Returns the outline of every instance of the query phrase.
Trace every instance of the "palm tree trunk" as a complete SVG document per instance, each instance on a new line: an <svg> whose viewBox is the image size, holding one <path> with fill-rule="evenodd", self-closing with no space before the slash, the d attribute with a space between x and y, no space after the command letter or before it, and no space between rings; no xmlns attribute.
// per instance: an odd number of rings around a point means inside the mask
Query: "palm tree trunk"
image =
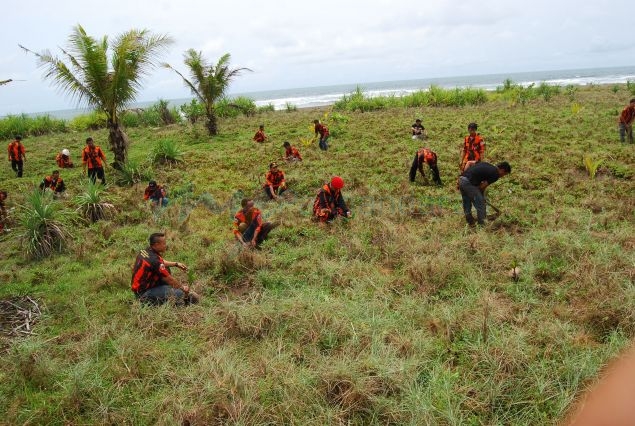
<svg viewBox="0 0 635 426"><path fill-rule="evenodd" d="M208 132L209 136L213 136L217 135L218 131L217 122L217 118L214 111L213 111L206 113L207 119L206 125Z"/></svg>
<svg viewBox="0 0 635 426"><path fill-rule="evenodd" d="M129 139L117 121L108 120L109 138L110 146L115 158L112 167L118 170L125 164L127 157L127 148L129 144Z"/></svg>

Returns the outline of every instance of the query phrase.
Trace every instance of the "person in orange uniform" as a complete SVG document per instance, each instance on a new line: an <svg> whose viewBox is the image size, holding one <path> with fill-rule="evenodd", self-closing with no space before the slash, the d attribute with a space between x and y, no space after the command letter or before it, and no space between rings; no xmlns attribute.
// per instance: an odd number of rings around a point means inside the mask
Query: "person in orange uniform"
<svg viewBox="0 0 635 426"><path fill-rule="evenodd" d="M253 137L254 142L260 143L264 143L267 139L267 137L264 130L264 124L260 124L259 128Z"/></svg>
<svg viewBox="0 0 635 426"><path fill-rule="evenodd" d="M68 149L64 149L59 153L57 154L56 158L56 162L59 168L72 168L75 166L70 158L70 152Z"/></svg>
<svg viewBox="0 0 635 426"><path fill-rule="evenodd" d="M283 145L285 149L284 159L289 162L299 161L303 161L300 153L298 149L287 141L285 141Z"/></svg>
<svg viewBox="0 0 635 426"><path fill-rule="evenodd" d="M342 178L338 176L334 176L329 183L324 185L318 192L313 207L313 220L323 223L328 223L330 222L339 216L350 218L351 216L351 212L346 204L340 190L344 187L344 182Z"/></svg>
<svg viewBox="0 0 635 426"><path fill-rule="evenodd" d="M424 163L428 165L433 175L434 182L438 185L442 185L437 164L437 154L428 148L422 147L416 153L411 167L409 176L411 182L415 182L417 170L419 171L426 182L427 182L423 167Z"/></svg>
<svg viewBox="0 0 635 426"><path fill-rule="evenodd" d="M153 209L157 207L166 207L169 201L167 197L166 190L162 185L158 185L156 181L151 180L146 188L144 192L144 200L151 200L151 206Z"/></svg>
<svg viewBox="0 0 635 426"><path fill-rule="evenodd" d="M44 190L49 189L52 191L55 196L59 196L64 193L65 189L65 184L63 180L60 176L60 172L58 170L54 170L50 176L46 176L42 181L39 186L40 190Z"/></svg>
<svg viewBox="0 0 635 426"><path fill-rule="evenodd" d="M102 162L105 162L106 158L100 147L95 145L91 136L86 139L86 146L82 152L82 158L84 174L88 168L88 176L93 183L95 183L97 177L101 180L102 185L106 184L105 176Z"/></svg>
<svg viewBox="0 0 635 426"><path fill-rule="evenodd" d="M26 151L24 146L21 141L22 141L22 137L20 135L16 135L14 141L8 145L8 158L11 163L12 170L16 173L16 177L22 177L23 173L23 165L26 159Z"/></svg>
<svg viewBox="0 0 635 426"><path fill-rule="evenodd" d="M265 183L263 187L266 194L268 195L269 199L278 200L279 196L287 189L284 172L278 168L278 164L275 162L269 163L269 171L266 175L265 179Z"/></svg>
<svg viewBox="0 0 635 426"><path fill-rule="evenodd" d="M263 241L268 237L269 232L278 225L271 222L263 222L262 215L259 209L255 208L253 200L245 197L241 202L241 209L234 215L234 228L233 232L237 241L238 241L246 248L258 248Z"/></svg>
<svg viewBox="0 0 635 426"><path fill-rule="evenodd" d="M485 142L484 140L477 131L478 125L473 122L468 124L469 135L465 136L460 167L460 171L463 172L468 167L483 160L485 149Z"/></svg>
<svg viewBox="0 0 635 426"><path fill-rule="evenodd" d="M633 123L635 120L635 97L629 101L631 102L622 110L618 120L619 125L620 139L622 143L625 143L628 138L628 143L632 144L634 143L633 132Z"/></svg>
<svg viewBox="0 0 635 426"><path fill-rule="evenodd" d="M165 260L161 257L167 249L165 234L161 233L152 233L149 238L150 246L138 253L134 266L131 284L131 288L138 300L142 303L153 305L160 305L170 301L178 305L194 304L199 302L201 296L190 290L189 285L183 285L171 275L169 267L176 267L184 271L189 270L185 264Z"/></svg>
<svg viewBox="0 0 635 426"><path fill-rule="evenodd" d="M328 127L320 122L317 118L314 122L314 127L315 135L318 136L319 134L319 145L320 149L325 151L328 150L328 140L330 135Z"/></svg>

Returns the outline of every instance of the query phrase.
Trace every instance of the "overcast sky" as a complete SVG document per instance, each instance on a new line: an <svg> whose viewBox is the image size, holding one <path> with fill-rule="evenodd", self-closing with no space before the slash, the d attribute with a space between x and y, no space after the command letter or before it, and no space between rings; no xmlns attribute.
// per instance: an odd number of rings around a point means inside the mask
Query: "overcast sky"
<svg viewBox="0 0 635 426"><path fill-rule="evenodd" d="M322 0L310 3L299 0L243 0L239 1L185 0L112 0L99 2L67 0L50 1L18 0L5 5L0 30L0 79L21 80L0 87L0 115L76 108L76 104L43 79L35 57L20 50L17 43L39 52L49 48L57 56L75 25L81 24L89 34L97 38L107 35L111 38L134 27L171 35L175 42L162 59L184 72L183 52L190 48L202 51L204 56L215 61L224 53L232 54L231 66L251 68L254 72L239 76L229 89L234 93L287 88L421 78L631 65L635 64L635 49L633 19L635 3L624 0L591 1L563 0L521 2L510 0L446 1L382 0ZM146 80L138 101L191 97L180 78L172 72L159 67Z"/></svg>

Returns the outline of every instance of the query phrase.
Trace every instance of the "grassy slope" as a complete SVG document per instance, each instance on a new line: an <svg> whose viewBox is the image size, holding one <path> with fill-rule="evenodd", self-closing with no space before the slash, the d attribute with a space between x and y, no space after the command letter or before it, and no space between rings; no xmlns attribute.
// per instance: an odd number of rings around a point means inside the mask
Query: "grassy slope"
<svg viewBox="0 0 635 426"><path fill-rule="evenodd" d="M188 419L193 425L221 422L244 424L332 424L344 421L368 424L544 424L557 421L607 360L625 346L635 330L634 251L634 181L603 173L590 181L582 165L583 153L605 159L606 165L633 173L634 147L618 144L615 116L629 94L593 86L575 94L582 109L575 114L566 95L513 108L501 100L477 107L395 110L347 114L351 121L333 138L331 151L322 154L316 145L300 146L305 162L284 167L293 193L281 204L265 202L258 187L269 161L282 154L282 142L310 135L309 125L319 112L303 110L221 121L221 135L210 143L202 131L184 127L131 130L131 158L141 161L159 138L177 139L185 153L182 165L154 169L156 180L169 184L174 203L156 218L140 200L144 184L129 188L110 187L109 196L120 208L114 221L70 227L75 239L66 253L40 262L23 261L16 230L0 242L0 297L27 294L39 298L47 309L32 338L13 343L4 356L0 379L0 417L12 423L176 424ZM129 291L130 265L151 232L163 230L170 236L167 259L185 262L196 272L196 287L206 296L202 305L185 309L139 307ZM487 191L505 215L483 230L471 231L464 224L454 180L460 145L468 122L476 121L488 143L487 161L509 160L514 172ZM1 185L10 191L9 205L20 204L25 192L53 167L54 152L66 146L77 157L85 134L65 134L25 140L28 158L24 179L13 179L7 165L0 170ZM232 215L242 194L253 195L267 218L283 222L260 252L238 250L230 233ZM355 219L323 228L308 221L314 193L333 174L339 174L348 182L344 192ZM428 145L438 152L443 188L407 183L407 171L417 145L408 136L410 123L421 116L431 135ZM250 137L262 121L275 144L255 146ZM78 169L62 173L70 189L79 185ZM516 263L521 269L521 279L514 283L506 274ZM92 134L106 148L106 132Z"/></svg>

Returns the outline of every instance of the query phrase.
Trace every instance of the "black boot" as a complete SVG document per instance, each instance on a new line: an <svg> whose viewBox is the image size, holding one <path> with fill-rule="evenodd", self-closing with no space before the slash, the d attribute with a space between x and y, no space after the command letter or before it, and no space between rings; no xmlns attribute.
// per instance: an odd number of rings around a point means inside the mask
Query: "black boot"
<svg viewBox="0 0 635 426"><path fill-rule="evenodd" d="M472 214L469 214L465 215L466 220L469 226L472 227L476 226L476 222Z"/></svg>

